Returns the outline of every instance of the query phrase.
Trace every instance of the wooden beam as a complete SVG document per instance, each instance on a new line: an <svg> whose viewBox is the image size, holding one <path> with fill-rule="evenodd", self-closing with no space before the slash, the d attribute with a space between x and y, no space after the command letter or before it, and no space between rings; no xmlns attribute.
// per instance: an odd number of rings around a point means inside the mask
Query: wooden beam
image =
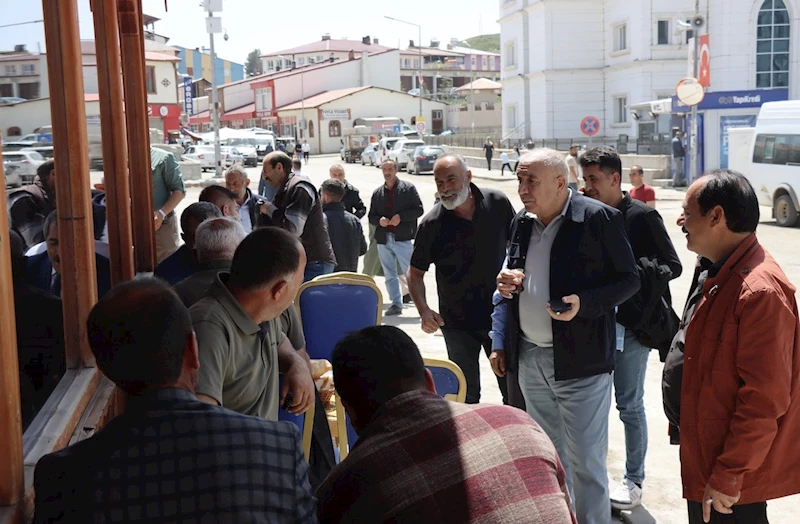
<svg viewBox="0 0 800 524"><path fill-rule="evenodd" d="M0 311L4 312L0 317L0 457L4 457L0 471L0 505L8 505L17 504L24 492L24 475L22 459L22 432L19 373L14 295L11 260L8 216L4 211L0 216ZM0 180L5 180L2 162L0 162ZM2 153L2 144L0 144L0 157Z"/></svg>
<svg viewBox="0 0 800 524"><path fill-rule="evenodd" d="M78 20L77 0L43 0L45 35L48 52L48 77L59 81L51 91L50 101L53 132L57 203L66 353L67 367L94 366L94 358L88 344L85 323L89 313L97 298L97 288L89 168L84 89Z"/></svg>
<svg viewBox="0 0 800 524"><path fill-rule="evenodd" d="M140 0L118 0L120 37L122 56L122 64L130 174L135 268L137 272L152 272L155 265L155 251L152 191L152 177L149 136L149 121L146 95L147 91L145 70L143 20Z"/></svg>
<svg viewBox="0 0 800 524"><path fill-rule="evenodd" d="M110 256L111 280L112 286L133 278L134 270L132 223L130 199L130 181L128 171L128 156L123 95L117 3L113 1L95 1L92 5L96 45L96 53L102 138L104 178L107 211L106 215Z"/></svg>

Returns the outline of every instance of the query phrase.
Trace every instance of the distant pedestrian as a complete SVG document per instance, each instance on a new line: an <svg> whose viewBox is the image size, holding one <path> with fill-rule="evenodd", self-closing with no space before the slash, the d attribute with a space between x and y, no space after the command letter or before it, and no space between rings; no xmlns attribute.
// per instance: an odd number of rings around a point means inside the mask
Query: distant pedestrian
<svg viewBox="0 0 800 524"><path fill-rule="evenodd" d="M303 157L303 147L301 143L296 141L294 149L295 155L295 159L299 161L302 161Z"/></svg>
<svg viewBox="0 0 800 524"><path fill-rule="evenodd" d="M686 151L683 142L684 134L680 131L676 131L671 143L674 169L673 187L685 187L686 185L685 171L684 164Z"/></svg>
<svg viewBox="0 0 800 524"><path fill-rule="evenodd" d="M513 175L515 172L514 168L512 168L508 154L506 151L501 151L501 161L502 165L501 170L501 176L504 176L504 172L507 167Z"/></svg>
<svg viewBox="0 0 800 524"><path fill-rule="evenodd" d="M651 186L644 183L643 178L643 170L640 166L636 165L631 167L629 175L629 179L633 187L630 192L631 198L643 202L653 208L656 208L656 196L655 189Z"/></svg>
<svg viewBox="0 0 800 524"><path fill-rule="evenodd" d="M386 316L402 314L403 302L398 275L398 264L400 269L400 274L405 274L408 270L413 248L412 242L417 232L417 220L423 213L423 206L415 185L397 178L397 164L392 160L386 160L381 167L385 183L373 192L369 214L369 223L376 226L375 237L378 247L378 252L385 279L385 283L392 304L386 312Z"/></svg>
<svg viewBox="0 0 800 524"><path fill-rule="evenodd" d="M329 175L331 179L335 179L341 181L345 187L345 194L342 200L345 210L353 214L359 219L363 218L367 214L367 209L360 196L359 190L346 180L344 167L340 164L333 164L329 170Z"/></svg>
<svg viewBox="0 0 800 524"><path fill-rule="evenodd" d="M306 164L308 164L310 152L310 146L305 139L301 147L303 158Z"/></svg>
<svg viewBox="0 0 800 524"><path fill-rule="evenodd" d="M291 160L291 170L292 174L296 174L298 175L302 174L302 161L298 158Z"/></svg>
<svg viewBox="0 0 800 524"><path fill-rule="evenodd" d="M321 185L321 200L327 221L329 235L334 251L337 263L334 271L340 271L357 272L359 257L367 252L367 245L360 220L354 215L346 211L343 201L346 192L344 183L336 179L328 179Z"/></svg>
<svg viewBox="0 0 800 524"><path fill-rule="evenodd" d="M565 160L569 171L568 187L574 191L577 191L581 184L581 169L577 159L579 149L578 145L573 144L570 148Z"/></svg>
<svg viewBox="0 0 800 524"><path fill-rule="evenodd" d="M514 161L514 166L513 171L516 173L519 162L521 155L519 147L518 146L514 148L514 156L515 154Z"/></svg>
<svg viewBox="0 0 800 524"><path fill-rule="evenodd" d="M491 163L494 151L494 145L490 137L487 137L485 143L483 147L485 153L485 157L487 161L487 166L489 171L491 171Z"/></svg>

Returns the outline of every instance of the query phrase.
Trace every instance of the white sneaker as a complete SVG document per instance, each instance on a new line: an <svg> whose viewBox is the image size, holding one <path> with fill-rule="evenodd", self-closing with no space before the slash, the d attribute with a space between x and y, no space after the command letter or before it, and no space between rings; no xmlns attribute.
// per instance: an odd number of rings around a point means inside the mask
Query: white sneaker
<svg viewBox="0 0 800 524"><path fill-rule="evenodd" d="M630 480L624 479L610 494L611 504L612 508L620 510L629 510L641 505L642 499L642 489Z"/></svg>

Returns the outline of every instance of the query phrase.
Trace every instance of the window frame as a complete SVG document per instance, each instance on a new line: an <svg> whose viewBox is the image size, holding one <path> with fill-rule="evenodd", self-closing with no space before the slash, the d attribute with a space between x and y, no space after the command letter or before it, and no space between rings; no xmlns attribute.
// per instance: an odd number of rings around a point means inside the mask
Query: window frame
<svg viewBox="0 0 800 524"><path fill-rule="evenodd" d="M671 30L672 24L670 18L660 18L656 20L655 42L655 46L668 46L672 44L672 37ZM666 40L664 41L661 40L661 30L662 24L666 24L666 32L665 34Z"/></svg>
<svg viewBox="0 0 800 524"><path fill-rule="evenodd" d="M612 52L616 53L629 51L627 33L627 22L621 22L613 26L612 37Z"/></svg>
<svg viewBox="0 0 800 524"><path fill-rule="evenodd" d="M628 100L628 95L616 95L612 97L612 123L615 125L628 125L630 122L630 110ZM620 108L620 102L624 103Z"/></svg>
<svg viewBox="0 0 800 524"><path fill-rule="evenodd" d="M155 66L146 66L146 86L147 94L157 94L158 90L157 85L155 70Z"/></svg>
<svg viewBox="0 0 800 524"><path fill-rule="evenodd" d="M517 128L517 104L507 104L505 117L506 129L513 130Z"/></svg>
<svg viewBox="0 0 800 524"><path fill-rule="evenodd" d="M330 120L328 124L328 134L329 138L340 138L342 135L342 128L340 120Z"/></svg>
<svg viewBox="0 0 800 524"><path fill-rule="evenodd" d="M517 67L516 52L516 40L510 40L505 42L504 49L504 64L506 68L513 68Z"/></svg>
<svg viewBox="0 0 800 524"><path fill-rule="evenodd" d="M791 16L785 2L781 0L764 0L756 13L755 30L754 81L756 89L786 88L790 86L791 77L792 41ZM779 14L784 19L779 22L776 18ZM778 68L779 61L785 65ZM780 8L774 4L780 1ZM768 21L761 21L767 15ZM768 50L762 50L765 43ZM777 49L778 45L782 45L783 49ZM779 30L782 34L777 34ZM767 2L771 3L768 7Z"/></svg>

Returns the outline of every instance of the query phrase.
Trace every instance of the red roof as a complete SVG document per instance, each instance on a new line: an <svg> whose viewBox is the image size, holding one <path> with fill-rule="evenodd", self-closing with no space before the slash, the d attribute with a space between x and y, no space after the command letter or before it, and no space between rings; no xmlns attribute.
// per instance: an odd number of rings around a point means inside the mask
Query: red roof
<svg viewBox="0 0 800 524"><path fill-rule="evenodd" d="M307 98L302 102L297 102L278 108L277 111L294 110L304 108L316 108L322 105L371 88L373 86L365 86L359 87L342 89L329 91Z"/></svg>
<svg viewBox="0 0 800 524"><path fill-rule="evenodd" d="M220 115L220 119L227 120L233 119L250 118L254 118L255 107L255 103L252 103L245 106L235 109L226 112Z"/></svg>
<svg viewBox="0 0 800 524"><path fill-rule="evenodd" d="M284 55L299 54L319 52L346 52L353 51L359 53L363 51L373 52L378 51L383 51L391 49L385 46L374 44L367 45L360 41L337 39L331 39L327 40L322 40L296 47L275 52L262 54L261 57L272 57L278 55Z"/></svg>

